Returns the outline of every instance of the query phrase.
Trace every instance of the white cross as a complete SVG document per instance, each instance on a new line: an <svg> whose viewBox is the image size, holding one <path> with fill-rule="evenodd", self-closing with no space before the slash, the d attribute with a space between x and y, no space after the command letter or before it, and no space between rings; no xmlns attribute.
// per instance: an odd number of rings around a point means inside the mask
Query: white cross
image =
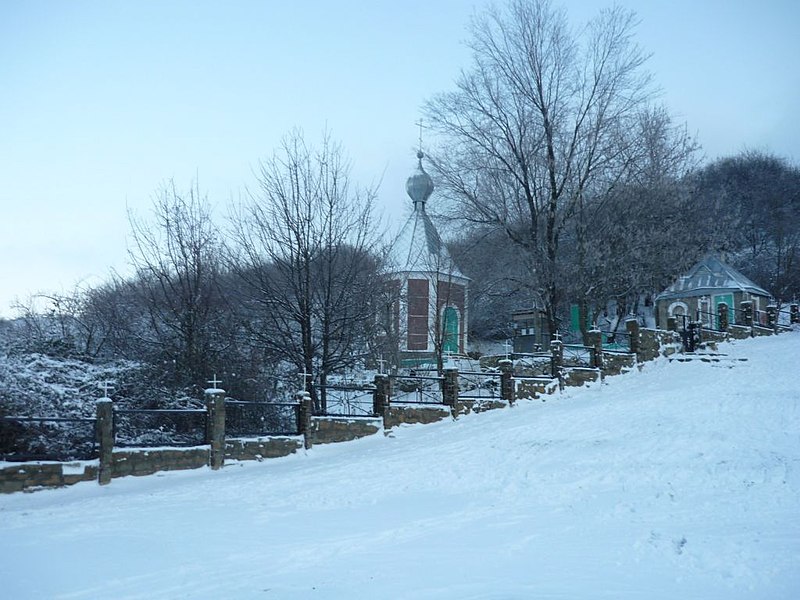
<svg viewBox="0 0 800 600"><path fill-rule="evenodd" d="M381 355L377 362L378 362L379 366L379 374L383 374L384 370L384 365L387 361L383 359L382 355Z"/></svg>
<svg viewBox="0 0 800 600"><path fill-rule="evenodd" d="M560 341L560 337L561 337L559 332L557 331L556 331L553 336L555 341Z"/></svg>
<svg viewBox="0 0 800 600"><path fill-rule="evenodd" d="M313 373L306 373L305 371L299 374L303 377L303 387L304 389L308 381L308 378L311 377L313 378Z"/></svg>
<svg viewBox="0 0 800 600"><path fill-rule="evenodd" d="M207 383L211 384L214 389L218 389L218 385L222 383L222 381L221 380L217 380L216 375L215 373L212 380L208 380Z"/></svg>
<svg viewBox="0 0 800 600"><path fill-rule="evenodd" d="M103 390L104 395L105 399L109 397L109 389L113 389L114 385L110 384L108 380L105 380L101 386Z"/></svg>
<svg viewBox="0 0 800 600"><path fill-rule="evenodd" d="M505 350L506 360L510 359L509 358L509 351L511 344L510 345L510 340L506 340L504 344Z"/></svg>

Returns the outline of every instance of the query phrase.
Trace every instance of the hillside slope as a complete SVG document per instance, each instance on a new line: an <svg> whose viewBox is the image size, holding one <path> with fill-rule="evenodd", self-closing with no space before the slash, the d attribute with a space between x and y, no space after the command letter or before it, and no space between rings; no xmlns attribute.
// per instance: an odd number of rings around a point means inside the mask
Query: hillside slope
<svg viewBox="0 0 800 600"><path fill-rule="evenodd" d="M261 463L233 464L218 472L204 470L116 480L108 487L82 483L72 488L0 497L0 579L7 598L335 598L482 599L581 598L786 599L800 597L800 380L797 375L800 332L772 338L753 339L722 347L725 352L750 359L734 363L649 363L643 371L608 379L606 385L572 390L549 399L433 425L398 428L388 437L378 436L345 444L315 447L307 453Z"/></svg>

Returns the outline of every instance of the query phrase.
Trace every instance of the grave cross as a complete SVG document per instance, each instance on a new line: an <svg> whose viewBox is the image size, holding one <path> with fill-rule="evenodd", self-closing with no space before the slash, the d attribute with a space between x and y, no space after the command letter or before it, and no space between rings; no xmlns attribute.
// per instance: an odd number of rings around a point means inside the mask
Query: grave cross
<svg viewBox="0 0 800 600"><path fill-rule="evenodd" d="M387 361L383 359L382 354L379 359L377 361L379 365L379 374L383 374L384 372L384 365Z"/></svg>
<svg viewBox="0 0 800 600"><path fill-rule="evenodd" d="M109 391L115 387L107 380L106 380L102 383L101 387L103 390L104 398L108 398L109 396Z"/></svg>
<svg viewBox="0 0 800 600"><path fill-rule="evenodd" d="M308 378L311 377L313 378L313 373L306 373L304 370L303 372L299 374L303 377L303 388L304 390L308 382Z"/></svg>
<svg viewBox="0 0 800 600"><path fill-rule="evenodd" d="M505 357L507 361L509 358L509 351L511 344L510 345L510 340L507 339L504 344L505 350Z"/></svg>
<svg viewBox="0 0 800 600"><path fill-rule="evenodd" d="M216 375L217 374L214 374L212 380L208 380L207 383L211 385L214 389L217 389L219 384L223 383L222 382L221 380L217 380Z"/></svg>

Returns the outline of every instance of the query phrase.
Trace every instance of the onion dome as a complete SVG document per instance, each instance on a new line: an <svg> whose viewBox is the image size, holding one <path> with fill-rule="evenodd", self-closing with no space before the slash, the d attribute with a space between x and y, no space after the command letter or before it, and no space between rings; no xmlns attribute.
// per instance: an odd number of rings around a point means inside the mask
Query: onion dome
<svg viewBox="0 0 800 600"><path fill-rule="evenodd" d="M422 165L423 151L418 151L417 156L419 162L417 171L409 177L406 183L406 191L414 203L415 210L419 207L424 207L424 205L434 190L434 185L432 179L425 171Z"/></svg>

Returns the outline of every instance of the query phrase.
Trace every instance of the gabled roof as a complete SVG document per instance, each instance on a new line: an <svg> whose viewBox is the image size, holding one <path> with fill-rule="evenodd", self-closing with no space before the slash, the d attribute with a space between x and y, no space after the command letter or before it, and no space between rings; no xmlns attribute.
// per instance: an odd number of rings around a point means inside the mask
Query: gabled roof
<svg viewBox="0 0 800 600"><path fill-rule="evenodd" d="M716 293L742 291L759 296L770 297L769 293L736 270L723 262L717 257L710 254L705 257L688 271L686 275L681 276L670 286L656 297L656 300L663 300L706 295Z"/></svg>

